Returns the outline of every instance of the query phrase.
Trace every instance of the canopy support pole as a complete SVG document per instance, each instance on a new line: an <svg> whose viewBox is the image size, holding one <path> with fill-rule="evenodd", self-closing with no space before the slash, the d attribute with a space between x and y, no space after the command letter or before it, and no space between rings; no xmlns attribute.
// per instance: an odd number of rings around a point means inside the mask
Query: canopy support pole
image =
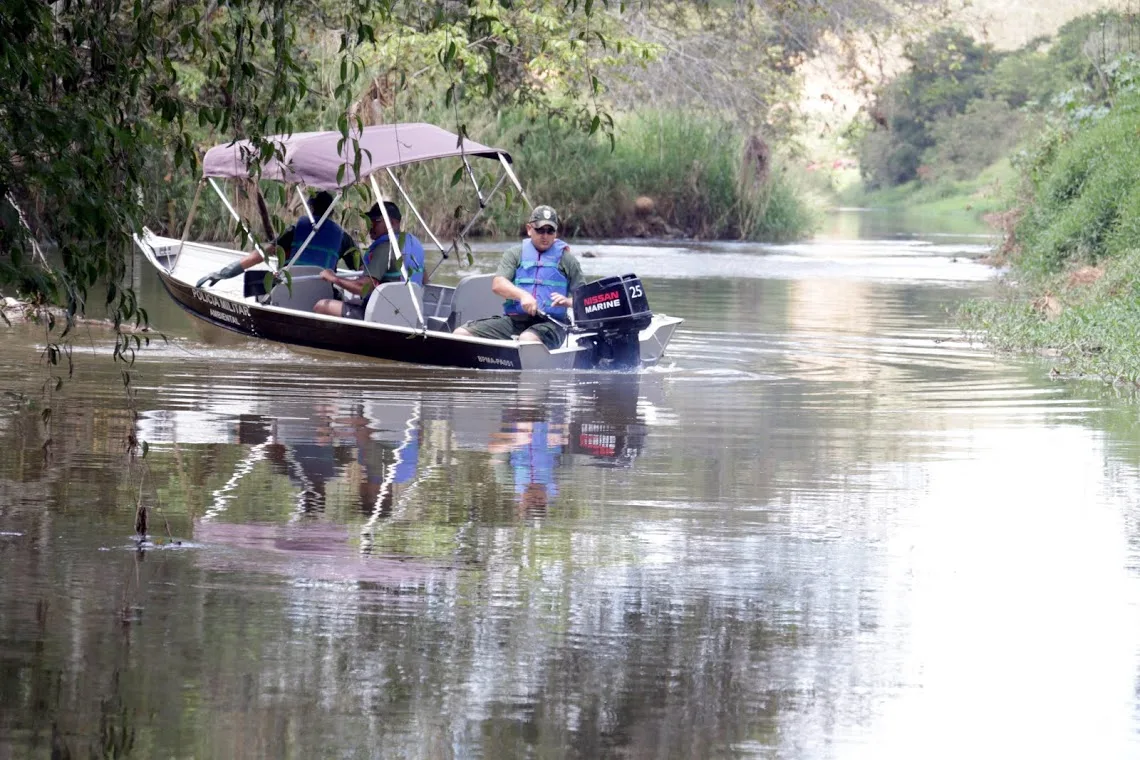
<svg viewBox="0 0 1140 760"><path fill-rule="evenodd" d="M464 238L481 216L487 206L483 205L476 213L460 232L453 241L449 250L454 251L458 256L458 241ZM486 201L490 202L506 180L507 174L500 174L499 178L488 195ZM441 260L432 271L433 275L435 270L443 260ZM447 254L443 254L443 258L447 258Z"/></svg>
<svg viewBox="0 0 1140 760"><path fill-rule="evenodd" d="M401 275L408 289L418 320L418 326L426 332L426 322L423 316L422 307L415 294L404 260L403 254L399 247L398 235L394 234L390 218L384 203L383 197L374 174L369 174L370 183L376 198L376 203L381 213L388 236L390 248L394 251L400 265Z"/></svg>
<svg viewBox="0 0 1140 760"><path fill-rule="evenodd" d="M497 155L502 166L509 177L526 202L529 207L534 207L522 186L505 157L500 151Z"/></svg>
<svg viewBox="0 0 1140 760"><path fill-rule="evenodd" d="M447 253L439 240L434 233L426 223L410 197L399 182L391 168L389 166L386 170L389 177L397 189L400 193L402 198L411 210L422 227L433 241L438 248L443 257L447 259Z"/></svg>
<svg viewBox="0 0 1140 760"><path fill-rule="evenodd" d="M173 262L167 271L172 274L177 265L188 237L190 230L199 202L201 191L205 183L204 179L199 181L196 188L184 227L183 233Z"/></svg>
<svg viewBox="0 0 1140 760"><path fill-rule="evenodd" d="M300 185L295 185L295 189L307 216L310 222L311 223L315 222L307 201L301 189Z"/></svg>
<svg viewBox="0 0 1140 760"><path fill-rule="evenodd" d="M330 216L336 205L342 196L342 192L338 190L332 202L318 221L313 226L311 231L295 254L288 260L283 268L287 269L291 267L297 259L301 256L326 220ZM308 210L308 203L304 205ZM311 212L309 212L311 220L312 219Z"/></svg>
<svg viewBox="0 0 1140 760"><path fill-rule="evenodd" d="M485 207L487 202L490 199L484 199L480 188L469 163L466 154L462 154L462 160L466 170L467 174L471 181L477 196L479 203L481 209Z"/></svg>
<svg viewBox="0 0 1140 760"><path fill-rule="evenodd" d="M241 226L246 235L252 242L254 247L264 260L268 263L267 257L257 240L251 232L245 222L236 211L218 185L214 178L210 176L209 181L210 185L233 217Z"/></svg>

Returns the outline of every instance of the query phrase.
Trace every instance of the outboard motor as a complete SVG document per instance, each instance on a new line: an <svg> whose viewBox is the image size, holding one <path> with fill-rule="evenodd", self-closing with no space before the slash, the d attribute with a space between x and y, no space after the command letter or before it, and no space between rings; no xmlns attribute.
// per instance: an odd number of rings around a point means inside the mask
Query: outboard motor
<svg viewBox="0 0 1140 760"><path fill-rule="evenodd" d="M578 363L579 368L622 369L636 369L641 363L639 332L650 324L652 316L640 279L633 273L596 280L577 289L574 295L575 332L586 332L595 334L577 338L579 345L589 345L585 360Z"/></svg>

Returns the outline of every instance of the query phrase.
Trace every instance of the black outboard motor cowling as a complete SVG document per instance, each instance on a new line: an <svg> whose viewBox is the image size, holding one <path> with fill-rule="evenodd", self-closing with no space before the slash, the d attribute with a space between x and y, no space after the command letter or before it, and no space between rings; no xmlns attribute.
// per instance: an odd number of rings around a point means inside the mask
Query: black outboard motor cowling
<svg viewBox="0 0 1140 760"><path fill-rule="evenodd" d="M652 314L640 280L634 273L600 279L582 286L575 291L574 302L575 332L594 332L592 336L579 338L579 345L590 345L586 360L580 366L609 369L634 369L640 366L640 353L639 332L651 323Z"/></svg>

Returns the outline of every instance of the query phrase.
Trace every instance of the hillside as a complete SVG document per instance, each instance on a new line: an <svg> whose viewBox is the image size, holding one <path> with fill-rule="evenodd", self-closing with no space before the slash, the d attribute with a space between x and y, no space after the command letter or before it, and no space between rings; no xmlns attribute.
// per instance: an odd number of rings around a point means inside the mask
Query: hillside
<svg viewBox="0 0 1140 760"><path fill-rule="evenodd" d="M1039 36L1050 35L1071 19L1101 9L1128 8L1124 0L1036 0L1032 3L1012 3L1007 0L957 0L963 4L949 10L949 18L980 40L987 41L1004 50L1014 49ZM843 71L837 58L823 57L811 61L802 68L804 79L804 96L801 106L810 126L809 147L828 156L838 150L835 141L865 103L869 93L867 86L860 88ZM901 63L896 48L883 54L873 54L869 50L859 63L871 79L888 78L896 74Z"/></svg>
<svg viewBox="0 0 1140 760"><path fill-rule="evenodd" d="M1035 37L1050 34L1073 18L1102 9L1113 8L1126 10L1127 4L1108 0L1035 0L1031 3L1012 3L1007 0L974 0L969 7L959 12L964 25L976 38L990 42L1000 49L1014 49L1022 46Z"/></svg>

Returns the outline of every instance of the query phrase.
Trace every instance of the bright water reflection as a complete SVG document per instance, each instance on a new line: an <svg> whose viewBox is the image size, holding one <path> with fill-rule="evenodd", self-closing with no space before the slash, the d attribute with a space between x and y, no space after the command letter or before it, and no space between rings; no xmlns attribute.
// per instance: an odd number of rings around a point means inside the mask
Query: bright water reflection
<svg viewBox="0 0 1140 760"><path fill-rule="evenodd" d="M1050 382L1042 367L1000 359L962 343L946 311L988 288L977 237L904 239L877 228L868 240L779 247L709 246L691 251L629 244L578 244L591 274L637 269L657 309L687 317L664 366L638 376L465 373L400 367L260 344L190 324L143 278L148 307L173 341L145 353L136 374L139 419L131 421L110 363L86 355L55 405L50 464L43 463L34 330L0 333L0 476L0 757L106 754L184 757L776 757L783 758L1136 757L1140 456L1134 406L1099 389ZM138 552L130 535L141 486L155 542ZM144 466L128 466L122 444L132 429L151 446ZM91 330L86 345L106 355L107 336Z"/></svg>

